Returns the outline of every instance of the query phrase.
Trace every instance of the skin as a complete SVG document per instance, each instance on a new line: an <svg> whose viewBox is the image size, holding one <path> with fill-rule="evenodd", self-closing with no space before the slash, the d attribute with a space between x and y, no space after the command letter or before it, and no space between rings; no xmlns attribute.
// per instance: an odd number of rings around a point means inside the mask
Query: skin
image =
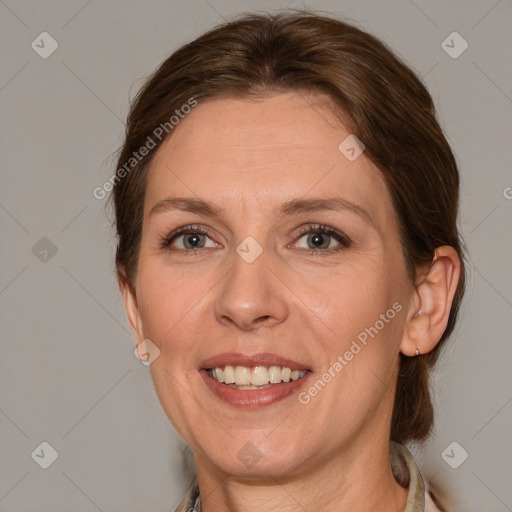
<svg viewBox="0 0 512 512"><path fill-rule="evenodd" d="M337 148L350 133L323 96L291 92L257 99L217 99L201 103L174 129L172 136L159 148L148 175L139 266L133 287L119 275L127 316L137 344L148 338L162 351L150 367L157 395L172 424L194 451L204 511L330 511L334 502L338 511L404 510L408 491L395 483L389 464L389 434L399 352L413 357L417 347L424 354L434 347L445 328L461 265L453 248L438 248L433 266L420 270L414 283L407 274L390 195L381 174L364 153L351 163ZM272 405L256 409L241 409L223 402L210 392L197 371L202 360L222 352L268 352L306 363L317 379L345 352L364 329L374 325L396 302L403 307L308 404L300 404L296 394ZM366 216L350 210L299 212L285 217L278 214L279 207L290 199L340 197L366 212ZM156 203L168 197L197 197L224 208L220 217L175 210L149 213ZM348 247L324 233L325 248L318 249L299 228L311 223L332 226L352 239ZM208 236L200 235L202 249L184 249L184 236L178 236L170 246L162 248L160 242L176 228L193 224L209 230ZM235 250L250 235L264 250L254 262L246 263ZM236 455L250 441L262 455L257 463L247 468Z"/></svg>

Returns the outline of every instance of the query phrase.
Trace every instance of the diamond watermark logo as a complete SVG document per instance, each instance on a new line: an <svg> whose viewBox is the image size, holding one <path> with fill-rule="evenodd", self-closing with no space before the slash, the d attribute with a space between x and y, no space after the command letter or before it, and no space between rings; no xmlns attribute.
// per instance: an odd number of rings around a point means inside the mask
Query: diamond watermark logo
<svg viewBox="0 0 512 512"><path fill-rule="evenodd" d="M248 263L252 263L260 256L263 251L263 249L252 236L247 237L237 246L236 251L242 259Z"/></svg>
<svg viewBox="0 0 512 512"><path fill-rule="evenodd" d="M57 246L50 240L46 237L42 237L32 248L32 253L43 263L47 263L57 252Z"/></svg>
<svg viewBox="0 0 512 512"><path fill-rule="evenodd" d="M262 454L260 450L252 443L248 442L237 452L237 457L247 468L251 468L262 458Z"/></svg>
<svg viewBox="0 0 512 512"><path fill-rule="evenodd" d="M448 445L444 450L441 455L442 459L453 469L457 469L459 467L465 462L469 455L467 451L458 443L455 441Z"/></svg>
<svg viewBox="0 0 512 512"><path fill-rule="evenodd" d="M365 151L365 145L355 134L351 134L346 137L338 147L339 151L350 161L354 161Z"/></svg>
<svg viewBox="0 0 512 512"><path fill-rule="evenodd" d="M57 41L47 32L43 32L37 36L31 44L32 49L43 59L46 59L52 55L57 49L59 45Z"/></svg>
<svg viewBox="0 0 512 512"><path fill-rule="evenodd" d="M31 454L32 459L43 469L46 469L52 465L58 457L58 453L48 442L44 441L37 446Z"/></svg>
<svg viewBox="0 0 512 512"><path fill-rule="evenodd" d="M145 366L149 366L151 364L159 357L160 353L160 349L149 339L144 339L140 344L135 347L134 353L135 357Z"/></svg>
<svg viewBox="0 0 512 512"><path fill-rule="evenodd" d="M458 32L454 31L455 32L450 33L447 37L441 44L442 49L453 59L459 58L467 49L469 45L468 43Z"/></svg>

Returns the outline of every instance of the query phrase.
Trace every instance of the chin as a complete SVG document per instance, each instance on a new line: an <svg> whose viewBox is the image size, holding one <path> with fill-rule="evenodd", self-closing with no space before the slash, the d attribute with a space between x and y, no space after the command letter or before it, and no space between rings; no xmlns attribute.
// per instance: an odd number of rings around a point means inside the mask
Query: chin
<svg viewBox="0 0 512 512"><path fill-rule="evenodd" d="M303 451L285 444L284 439L276 443L251 441L247 438L234 438L232 443L219 449L219 445L215 445L215 450L209 451L203 448L201 451L209 457L209 463L217 467L224 473L241 478L264 480L270 477L275 478L289 477L293 473L304 467L304 460Z"/></svg>

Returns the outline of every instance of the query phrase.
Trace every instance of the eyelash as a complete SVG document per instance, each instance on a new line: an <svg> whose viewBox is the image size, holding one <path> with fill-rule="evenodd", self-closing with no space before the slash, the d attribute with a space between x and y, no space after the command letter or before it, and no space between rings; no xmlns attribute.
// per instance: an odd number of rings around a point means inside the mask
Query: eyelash
<svg viewBox="0 0 512 512"><path fill-rule="evenodd" d="M298 235L298 239L305 235L310 233L321 234L326 234L334 238L340 245L334 248L324 250L320 249L300 249L301 252L306 252L315 257L327 255L341 250L347 248L351 245L351 241L348 236L329 226L321 224L309 224L302 229ZM186 234L196 234L209 235L210 231L197 225L189 225L178 228L168 235L161 238L159 246L161 250L168 249L171 244L178 236ZM196 254L201 248L196 249L173 249L173 252L184 253L191 253Z"/></svg>

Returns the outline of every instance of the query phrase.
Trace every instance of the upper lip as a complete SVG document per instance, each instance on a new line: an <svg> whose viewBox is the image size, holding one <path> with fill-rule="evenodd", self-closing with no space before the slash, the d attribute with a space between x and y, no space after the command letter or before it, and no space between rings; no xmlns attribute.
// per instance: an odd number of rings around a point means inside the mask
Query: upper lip
<svg viewBox="0 0 512 512"><path fill-rule="evenodd" d="M243 366L247 367L262 366L270 367L271 366L287 367L293 370L308 370L308 365L270 353L254 353L250 354L232 353L223 353L211 357L203 361L199 366L203 369L209 369L226 366Z"/></svg>

